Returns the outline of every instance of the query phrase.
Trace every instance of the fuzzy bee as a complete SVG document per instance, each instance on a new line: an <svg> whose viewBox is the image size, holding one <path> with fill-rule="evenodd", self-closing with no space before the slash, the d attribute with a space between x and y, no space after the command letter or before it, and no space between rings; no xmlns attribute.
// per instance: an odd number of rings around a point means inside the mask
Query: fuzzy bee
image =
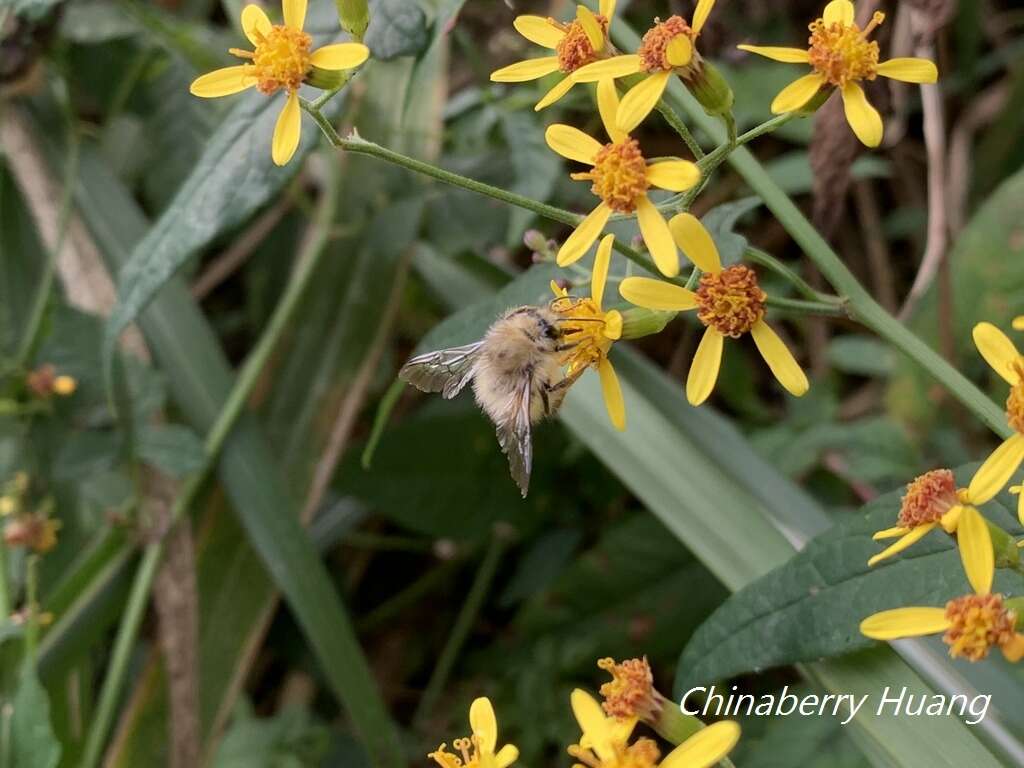
<svg viewBox="0 0 1024 768"><path fill-rule="evenodd" d="M414 357L405 364L399 374L400 378L426 392L440 392L445 399L454 398L471 380L477 403L495 425L499 444L508 458L511 474L525 498L528 491L532 461L532 425L557 413L569 388L586 368L580 367L567 376L563 372L566 356L576 345L571 330L565 326L566 318L551 307L522 306L508 311L489 328L482 340L468 345L435 351Z"/></svg>

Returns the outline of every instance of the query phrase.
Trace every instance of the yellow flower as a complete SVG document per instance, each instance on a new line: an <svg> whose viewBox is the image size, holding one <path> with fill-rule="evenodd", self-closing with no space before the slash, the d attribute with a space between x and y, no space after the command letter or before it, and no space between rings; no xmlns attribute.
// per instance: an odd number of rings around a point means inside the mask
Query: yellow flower
<svg viewBox="0 0 1024 768"><path fill-rule="evenodd" d="M738 338L749 331L762 356L779 383L794 396L803 396L810 387L806 376L785 344L764 320L766 295L759 285L754 271L741 264L723 269L713 240L697 219L689 213L680 213L668 223L677 243L703 272L697 292L652 278L629 277L620 284L620 294L628 301L639 306L660 310L677 311L697 310L699 319L706 329L689 372L686 388L688 401L695 406L703 403L711 393L717 380L725 337Z"/></svg>
<svg viewBox="0 0 1024 768"><path fill-rule="evenodd" d="M533 15L519 15L513 23L516 30L527 40L548 49L554 50L556 55L521 61L493 72L490 79L494 82L523 82L535 80L558 71L565 75L534 107L538 111L556 102L569 92L575 83L570 75L578 69L606 56L609 50L608 29L615 12L616 0L601 0L597 16L583 5L578 5L576 18L573 22L562 23L550 18Z"/></svg>
<svg viewBox="0 0 1024 768"><path fill-rule="evenodd" d="M4 543L10 547L25 547L39 554L44 554L52 550L57 545L57 532L61 526L61 522L38 513L31 513L22 515L7 523L3 531Z"/></svg>
<svg viewBox="0 0 1024 768"><path fill-rule="evenodd" d="M26 384L33 394L39 398L46 399L55 394L64 397L72 395L77 390L77 381L70 375L58 375L55 368L52 364L47 363L40 366L28 374L26 378Z"/></svg>
<svg viewBox="0 0 1024 768"><path fill-rule="evenodd" d="M994 554L990 531L984 518L976 508L968 490L957 490L952 472L948 469L932 470L920 476L907 486L907 492L903 497L896 527L876 532L873 536L875 541L899 537L895 543L869 559L868 565L872 566L908 548L939 525L949 534L956 534L962 562L969 581L978 592L983 593L990 589L994 566Z"/></svg>
<svg viewBox="0 0 1024 768"><path fill-rule="evenodd" d="M1011 385L1010 394L1006 404L1007 420L1015 434L1003 442L980 467L972 479L969 488L970 499L976 504L983 504L995 497L1007 484L1024 461L1024 359L1011 340L1001 331L990 323L980 323L973 329L973 337L980 354L1001 377ZM1024 524L1024 513L1020 520Z"/></svg>
<svg viewBox="0 0 1024 768"><path fill-rule="evenodd" d="M656 721L666 701L662 695L654 688L652 670L646 658L629 659L617 664L612 658L602 658L597 663L598 667L608 672L613 679L600 687L600 694L603 698L602 707L607 715L620 721L640 719L652 723Z"/></svg>
<svg viewBox="0 0 1024 768"><path fill-rule="evenodd" d="M1008 660L1015 662L1024 657L1024 636L1017 631L1017 613L1009 608L1001 594L990 594L987 590L948 601L945 608L931 607L911 607L882 611L867 618L860 624L860 630L865 636L879 640L891 640L943 633L943 640L950 648L950 656L966 658L973 662L985 658L991 648L998 646Z"/></svg>
<svg viewBox="0 0 1024 768"><path fill-rule="evenodd" d="M594 82L609 78L613 79L638 74L647 74L645 78L631 89L623 98L617 114L617 125L620 130L629 132L643 121L659 102L672 74L676 73L686 78L701 66L701 58L695 47L696 40L714 5L716 0L699 0L691 23L687 23L682 17L675 15L664 21L655 20L655 26L646 32L636 54L618 56L591 64L576 71L572 78L578 82Z"/></svg>
<svg viewBox="0 0 1024 768"><path fill-rule="evenodd" d="M869 103L860 82L864 80L874 80L878 75L911 83L935 83L939 77L934 62L918 58L898 58L879 63L879 44L867 40L868 35L884 20L885 14L877 11L863 31L855 24L853 3L848 0L833 0L825 6L822 17L810 24L809 50L795 48L740 45L740 49L782 62L810 64L814 72L798 79L782 90L773 101L770 109L777 114L795 111L805 107L822 88L839 88L843 99L847 121L861 142L870 147L877 147L882 141L883 127L880 115Z"/></svg>
<svg viewBox="0 0 1024 768"><path fill-rule="evenodd" d="M718 722L699 731L674 749L659 763L659 750L653 740L642 738L629 745L629 740L636 722L635 718L621 721L611 717L606 717L597 701L586 692L576 689L571 694L572 709L582 732L580 742L569 747L568 754L588 768L703 768L719 763L733 748L740 738L740 726L732 721Z"/></svg>
<svg viewBox="0 0 1024 768"><path fill-rule="evenodd" d="M448 751L445 744L441 744L438 750L426 755L442 768L506 768L518 759L518 749L509 743L496 752L497 740L497 722L491 702L487 698L481 697L473 701L469 713L469 719L472 732L472 737L458 739L453 742L453 748L461 754L461 758Z"/></svg>
<svg viewBox="0 0 1024 768"><path fill-rule="evenodd" d="M605 235L598 248L591 279L591 297L587 299L569 296L565 289L552 282L551 287L556 297L551 303L551 309L562 317L561 327L565 349L564 363L567 367L567 376L573 379L589 367L597 368L608 415L613 425L619 430L625 430L625 413L624 400L618 378L607 356L612 344L621 337L623 322L622 314L616 310L603 311L602 300L609 269L614 235Z"/></svg>
<svg viewBox="0 0 1024 768"><path fill-rule="evenodd" d="M1013 330L1024 331L1024 316L1018 316L1013 319L1012 324Z"/></svg>
<svg viewBox="0 0 1024 768"><path fill-rule="evenodd" d="M637 141L616 127L614 119L619 104L614 82L605 79L598 84L598 103L603 123L612 142L604 145L581 131L568 125L554 124L547 129L545 137L550 148L565 158L593 166L590 172L573 174L572 179L592 181L592 192L602 201L580 224L558 251L556 259L559 266L566 266L580 259L597 239L613 212L636 215L642 236L659 270L671 278L679 273L678 254L670 231L662 215L646 195L651 186L672 191L686 191L700 181L700 170L694 163L683 160L668 160L647 164Z"/></svg>
<svg viewBox="0 0 1024 768"><path fill-rule="evenodd" d="M303 29L308 0L282 0L284 25L273 25L261 7L251 4L244 7L240 16L243 31L255 50L229 49L232 54L249 63L219 69L199 77L191 84L190 91L195 96L211 98L234 94L254 86L262 93L271 95L282 89L287 90L287 99L276 124L272 144L272 158L276 165L284 165L291 159L299 143L301 124L298 90L315 69L337 71L352 69L364 63L370 54L364 44L351 42L328 45L310 52L312 38Z"/></svg>

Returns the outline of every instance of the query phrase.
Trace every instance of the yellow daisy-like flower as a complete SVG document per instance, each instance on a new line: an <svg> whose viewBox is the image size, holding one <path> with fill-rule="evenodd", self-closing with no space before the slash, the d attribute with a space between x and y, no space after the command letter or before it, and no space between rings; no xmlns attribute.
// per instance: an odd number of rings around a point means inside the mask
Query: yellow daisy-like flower
<svg viewBox="0 0 1024 768"><path fill-rule="evenodd" d="M442 768L506 768L518 759L519 751L514 745L508 744L496 752L497 740L497 722L493 707L489 699L482 697L473 701L469 713L469 719L472 731L472 737L458 739L453 742L453 748L460 753L460 757L448 751L445 744L441 744L437 750L426 755Z"/></svg>
<svg viewBox="0 0 1024 768"><path fill-rule="evenodd" d="M604 145L581 131L568 125L554 124L547 129L545 137L550 148L565 158L592 166L589 172L572 174L572 179L592 181L592 192L602 201L581 223L558 251L556 261L560 267L572 264L583 256L598 237L613 213L636 214L642 236L659 270L671 278L679 273L679 261L672 235L662 215L648 197L647 193L651 186L677 192L692 189L700 180L700 170L696 164L683 160L667 160L648 164L641 151L638 142L616 126L614 118L620 104L613 81L605 80L598 84L598 105L602 120L611 142Z"/></svg>
<svg viewBox="0 0 1024 768"><path fill-rule="evenodd" d="M555 51L555 55L521 61L492 72L490 79L494 82L525 82L539 79L556 71L565 75L534 107L538 111L557 102L570 91L575 82L570 76L579 69L605 57L611 48L608 37L608 29L615 12L616 0L601 0L597 16L582 4L578 6L575 20L564 23L552 19L534 15L519 15L512 24L516 30L530 42Z"/></svg>
<svg viewBox="0 0 1024 768"><path fill-rule="evenodd" d="M948 468L927 472L908 484L897 520L897 526L877 532L873 537L876 541L898 537L897 541L868 560L868 565L872 566L908 548L940 525L947 533L956 535L962 561L968 580L979 593L987 593L990 589L994 564L994 554L990 531L984 518L974 505L968 490L957 490L953 474Z"/></svg>
<svg viewBox="0 0 1024 768"><path fill-rule="evenodd" d="M635 719L619 720L613 717L606 717L599 703L586 692L576 688L571 695L572 709L582 732L580 742L568 748L569 755L588 768L695 768L706 768L720 762L734 748L740 737L740 726L733 721L722 721L702 729L674 749L659 763L659 749L653 740L642 738L629 745L629 740L636 723Z"/></svg>
<svg viewBox="0 0 1024 768"><path fill-rule="evenodd" d="M998 447L976 472L969 486L969 494L973 503L982 504L992 499L1005 487L1024 461L1024 358L1006 335L991 323L980 323L973 329L973 337L979 352L986 361L1011 387L1010 394L1006 403L1007 421L1015 433ZM1024 525L1024 507L1020 507L1021 521Z"/></svg>
<svg viewBox="0 0 1024 768"><path fill-rule="evenodd" d="M659 102L673 72L685 78L701 66L701 58L695 47L696 40L714 5L716 0L699 0L690 24L677 14L664 21L656 19L653 27L645 33L636 54L618 56L591 64L576 71L572 78L578 82L594 82L609 78L614 79L637 74L648 75L624 96L617 115L617 127L626 133L641 123Z"/></svg>
<svg viewBox="0 0 1024 768"><path fill-rule="evenodd" d="M621 337L623 324L622 314L616 310L603 311L602 299L607 280L614 236L610 234L605 236L598 248L591 279L591 297L587 299L569 296L565 289L552 282L551 287L556 297L549 306L563 319L560 325L565 352L564 363L567 367L567 377L576 378L588 367L596 368L600 378L606 408L612 424L619 430L624 430L626 422L624 400L618 378L608 358L608 352L615 341Z"/></svg>
<svg viewBox="0 0 1024 768"><path fill-rule="evenodd" d="M917 58L898 58L879 63L879 44L866 38L886 17L877 11L868 25L862 30L855 24L854 4L848 0L833 0L825 6L822 17L809 24L810 34L808 49L764 46L740 45L740 49L782 62L810 64L813 72L798 79L782 90L775 98L771 106L772 112L778 114L796 111L804 107L824 88L839 88L843 101L847 121L860 141L868 147L877 147L883 138L883 125L880 115L868 101L860 82L875 79L878 75L910 83L935 83L939 75L933 61Z"/></svg>
<svg viewBox="0 0 1024 768"><path fill-rule="evenodd" d="M668 223L673 235L684 251L704 273L696 292L683 287L651 278L629 277L620 284L620 293L627 301L646 308L667 311L697 310L698 318L706 328L690 369L686 385L687 398L692 405L700 405L710 396L718 377L725 337L737 338L749 332L762 356L779 383L794 396L801 396L809 390L809 381L785 344L764 320L767 295L760 287L753 270L743 265L736 265L723 269L713 240L697 219L689 213L680 213Z"/></svg>
<svg viewBox="0 0 1024 768"><path fill-rule="evenodd" d="M282 89L287 91L287 99L276 124L272 144L272 158L276 165L285 165L292 157L299 143L301 128L298 88L315 70L340 71L358 67L369 58L369 49L361 43L350 42L327 45L311 52L312 37L303 30L308 0L282 0L284 25L273 25L261 7L251 4L244 7L241 16L242 31L256 50L229 49L232 54L249 63L219 69L199 77L191 85L190 90L193 95L205 98L213 98L235 94L254 86L262 93L271 95Z"/></svg>
<svg viewBox="0 0 1024 768"><path fill-rule="evenodd" d="M871 639L891 640L943 633L943 641L950 646L950 656L965 658L973 662L984 659L992 647L998 647L1009 661L1017 663L1024 655L1024 636L1018 630L1018 615L1008 607L1003 596L985 590L951 600L943 607L911 607L883 611L866 618L860 625L860 632Z"/></svg>

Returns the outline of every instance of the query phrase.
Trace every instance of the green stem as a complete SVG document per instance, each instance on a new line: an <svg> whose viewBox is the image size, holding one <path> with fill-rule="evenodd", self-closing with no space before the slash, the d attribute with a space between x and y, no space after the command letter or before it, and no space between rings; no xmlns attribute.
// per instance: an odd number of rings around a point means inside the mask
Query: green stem
<svg viewBox="0 0 1024 768"><path fill-rule="evenodd" d="M26 617L25 648L26 660L30 668L35 668L40 628L40 615L38 599L38 567L39 555L32 554L27 558L25 587L26 591Z"/></svg>
<svg viewBox="0 0 1024 768"><path fill-rule="evenodd" d="M11 611L11 602L7 575L7 547L0 541L0 625L9 619Z"/></svg>
<svg viewBox="0 0 1024 768"><path fill-rule="evenodd" d="M662 102L659 102L656 108L666 121L676 132L679 135L695 157L699 160L705 156L705 153L685 124L679 117L677 113Z"/></svg>
<svg viewBox="0 0 1024 768"><path fill-rule="evenodd" d="M451 632L428 682L413 718L414 723L422 723L425 717L431 714L439 698L483 604L496 574L506 545L505 537L495 531Z"/></svg>
<svg viewBox="0 0 1024 768"><path fill-rule="evenodd" d="M838 304L842 302L841 298L824 295L817 291L793 270L770 254L756 247L748 246L744 252L744 258L754 263L759 264L779 275L789 282L808 300L818 302L832 302Z"/></svg>
<svg viewBox="0 0 1024 768"><path fill-rule="evenodd" d="M831 302L811 301L806 301L773 296L769 296L766 301L767 305L790 313L808 315L839 317L844 317L848 315L843 305Z"/></svg>
<svg viewBox="0 0 1024 768"><path fill-rule="evenodd" d="M314 235L300 259L289 283L269 322L249 356L204 442L205 456L203 465L188 481L175 500L169 516L169 527L174 525L187 511L197 496L205 479L216 464L221 450L241 414L264 367L286 327L298 308L329 240L333 215L336 210L337 178L331 177L326 185L319 204L317 219L310 224ZM95 768L111 727L140 624L163 552L163 540L158 540L148 545L134 579L128 605L120 625L108 672L104 680L96 715L89 732L81 768ZM328 163L327 168L336 169L335 163Z"/></svg>

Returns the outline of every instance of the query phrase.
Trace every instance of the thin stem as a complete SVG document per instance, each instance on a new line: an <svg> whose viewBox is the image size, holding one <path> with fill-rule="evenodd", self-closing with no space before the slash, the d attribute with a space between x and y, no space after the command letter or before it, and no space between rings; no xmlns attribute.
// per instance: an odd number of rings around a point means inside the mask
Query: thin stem
<svg viewBox="0 0 1024 768"><path fill-rule="evenodd" d="M506 545L505 537L495 531L451 632L428 682L413 718L413 723L421 723L424 717L431 713L445 686L459 654L462 649L490 589Z"/></svg>
<svg viewBox="0 0 1024 768"><path fill-rule="evenodd" d="M806 315L841 317L848 316L843 305L829 302L813 301L805 301L774 296L769 296L766 300L767 305L790 313Z"/></svg>
<svg viewBox="0 0 1024 768"><path fill-rule="evenodd" d="M8 620L11 612L11 602L7 574L8 565L7 560L6 546L0 543L0 624Z"/></svg>
<svg viewBox="0 0 1024 768"><path fill-rule="evenodd" d="M659 102L656 108L666 121L676 132L682 139L692 153L698 160L704 157L705 153L688 128L675 111L670 108L662 102Z"/></svg>
<svg viewBox="0 0 1024 768"><path fill-rule="evenodd" d="M25 652L27 662L30 668L34 668L36 662L40 628L40 616L38 600L38 567L39 555L33 554L27 558L25 587L26 593L26 612Z"/></svg>
<svg viewBox="0 0 1024 768"><path fill-rule="evenodd" d="M808 300L818 302L833 302L838 303L843 302L841 298L824 295L817 291L793 270L772 255L756 247L748 246L744 252L744 257L751 262L759 264L781 276L790 283Z"/></svg>
<svg viewBox="0 0 1024 768"><path fill-rule="evenodd" d="M205 456L203 466L191 477L175 500L170 513L169 526L173 526L187 511L197 496L205 479L216 464L220 451L241 414L264 367L288 323L298 308L329 240L332 220L336 207L337 179L332 176L326 185L318 207L318 217L311 224L312 238L308 243L293 275L265 330L250 354L204 442ZM90 729L81 768L95 768L111 726L126 674L131 651L134 646L148 598L163 552L163 539L148 544L134 579L128 605L120 625L109 669L104 681L96 716ZM329 162L326 166L333 171L337 165Z"/></svg>

